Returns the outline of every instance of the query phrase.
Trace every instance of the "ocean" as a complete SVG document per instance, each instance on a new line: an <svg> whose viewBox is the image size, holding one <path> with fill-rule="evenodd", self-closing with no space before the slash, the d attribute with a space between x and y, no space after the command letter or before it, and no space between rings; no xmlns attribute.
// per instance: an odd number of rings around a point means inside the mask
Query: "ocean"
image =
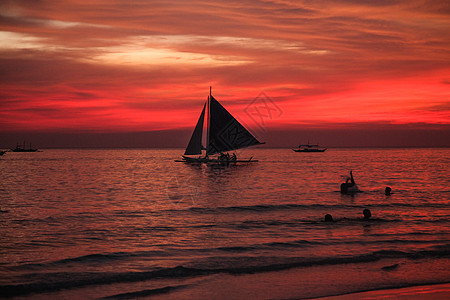
<svg viewBox="0 0 450 300"><path fill-rule="evenodd" d="M450 148L436 149L330 149L323 153L296 153L289 149L247 149L237 154L260 160L250 164L225 167L198 166L175 162L183 153L183 149L120 149L102 150L50 149L35 153L7 153L0 158L0 296L25 299L305 299L373 290L450 282ZM343 196L338 189L351 169L361 193ZM372 216L368 221L363 219L363 209L370 209ZM334 222L324 222L324 214L331 214ZM386 185L392 188L392 195L384 195Z"/></svg>

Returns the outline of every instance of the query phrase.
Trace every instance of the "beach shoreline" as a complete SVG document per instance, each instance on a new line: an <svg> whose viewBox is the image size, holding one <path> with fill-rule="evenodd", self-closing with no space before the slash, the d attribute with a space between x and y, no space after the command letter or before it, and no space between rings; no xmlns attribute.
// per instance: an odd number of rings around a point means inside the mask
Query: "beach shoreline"
<svg viewBox="0 0 450 300"><path fill-rule="evenodd" d="M176 290L170 293L161 295L155 295L155 299L166 299L170 298L183 299L322 299L377 299L385 297L392 298L405 295L404 299L428 299L424 297L419 297L422 293L436 299L447 299L450 294L450 284L448 280L448 272L445 267L449 263L447 258L435 260L422 259L416 260L400 260L396 259L365 263L351 263L339 265L315 266L277 271L237 275L227 274L217 274L200 279L185 289ZM383 267L392 265L394 261L400 266L392 270L383 269ZM187 282L178 282L179 285ZM416 293L417 297L413 297Z"/></svg>
<svg viewBox="0 0 450 300"><path fill-rule="evenodd" d="M323 297L315 298L309 298L312 299L335 300L371 299L394 299L411 299L416 300L427 299L442 300L450 298L450 282L448 283L440 283L425 285L418 285L399 288L391 288L378 290L374 290L352 293L341 295Z"/></svg>

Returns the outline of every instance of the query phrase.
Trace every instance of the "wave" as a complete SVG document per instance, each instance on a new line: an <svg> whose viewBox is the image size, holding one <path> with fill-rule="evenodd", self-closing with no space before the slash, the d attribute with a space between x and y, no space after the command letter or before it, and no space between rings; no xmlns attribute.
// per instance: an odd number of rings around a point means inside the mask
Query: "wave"
<svg viewBox="0 0 450 300"><path fill-rule="evenodd" d="M202 276L222 273L231 274L249 274L315 266L336 265L351 263L367 263L389 258L404 259L448 258L450 256L449 245L424 250L409 252L394 250L381 250L366 254L329 257L308 258L302 257L273 257L257 256L251 257L227 256L211 257L192 262L188 264L174 267L162 267L151 271L111 273L107 272L51 272L26 274L27 279L35 279L35 283L0 285L0 294L7 297L38 293L49 292L86 286L121 283L147 281L153 279L168 278L172 279L190 277ZM170 291L172 287L142 292L146 293ZM121 294L116 297L133 297L133 294Z"/></svg>
<svg viewBox="0 0 450 300"><path fill-rule="evenodd" d="M99 253L41 263L30 263L8 268L12 271L14 270L27 271L45 270L70 266L98 265L114 263L118 261L137 260L142 259L157 258L185 257L188 259L193 256L200 255L211 255L227 253L238 253L251 254L257 251L295 250L319 246L345 246L358 245L363 246L374 245L378 246L385 245L435 245L433 249L442 249L450 251L450 240L436 239L414 239L414 235L419 234L423 236L428 234L424 233L412 233L408 234L397 234L394 239L390 234L378 234L379 237L386 237L391 239L374 240L370 241L364 240L353 240L331 239L324 241L313 241L301 239L282 242L271 242L231 246L224 246L209 248L173 248L169 246L163 250L153 250L130 252L115 252L103 254ZM430 234L430 236L435 237L435 235Z"/></svg>
<svg viewBox="0 0 450 300"><path fill-rule="evenodd" d="M52 216L44 218L16 219L11 220L11 224L17 224L23 226L32 226L36 224L44 224L59 225L82 220L90 220L97 221L102 220L109 221L119 216L126 218L144 218L150 215L162 215L163 212L174 213L178 214L182 213L206 215L240 213L259 213L279 211L287 211L298 210L303 211L308 210L317 211L318 219L302 220L292 220L244 221L240 223L232 224L199 224L182 227L162 225L158 226L144 227L143 230L148 231L175 231L181 228L199 228L229 226L234 227L235 226L242 229L282 225L293 226L298 226L306 224L314 224L321 223L322 213L327 212L333 212L341 210L361 210L368 208L375 212L383 210L402 207L419 208L448 208L448 204L430 203L413 204L403 203L369 204L365 205L351 204L292 204L286 204L247 205L237 206L201 207L195 207L154 211L115 211L112 216L99 213L81 213L74 215L69 215L57 218ZM438 218L427 219L429 220L420 219L413 221L417 223L449 223L450 219L444 217ZM371 219L370 222L399 222L403 219ZM360 221L361 219L353 219L343 218L336 221Z"/></svg>
<svg viewBox="0 0 450 300"><path fill-rule="evenodd" d="M142 272L128 272L116 273L94 272L56 272L43 274L39 273L30 274L26 275L29 279L35 277L35 282L31 283L4 285L0 285L0 294L3 297L9 297L32 294L52 292L64 289L70 289L96 285L137 282L161 278L177 278L190 277L199 275L210 274L210 271L177 266L172 268L160 268L154 271Z"/></svg>
<svg viewBox="0 0 450 300"><path fill-rule="evenodd" d="M303 209L321 209L333 207L338 208L342 208L353 207L355 206L341 205L332 205L314 204L310 205L294 204L281 204L277 205L259 205L239 206L235 206L221 207L211 208L193 207L188 209L189 211L199 213L218 213L225 212L248 211L259 212L268 211L282 210Z"/></svg>
<svg viewBox="0 0 450 300"><path fill-rule="evenodd" d="M142 297L146 297L159 294L163 294L173 292L171 291L182 289L187 287L190 285L179 285L177 286L168 286L160 288L143 290L143 291L134 292L117 294L116 295L108 296L100 298L99 299L109 300L110 299L134 299Z"/></svg>
<svg viewBox="0 0 450 300"><path fill-rule="evenodd" d="M188 249L184 251L192 253L196 251L208 252L213 253L218 252L251 253L256 250L265 250L288 249L292 249L292 250L310 247L321 246L359 245L363 246L372 245L380 246L381 245L427 245L445 242L450 242L450 240L442 241L444 240L426 240L404 239L394 239L390 240L379 240L369 241L355 240L351 241L331 240L324 242L317 241L297 240L286 242L272 242L242 246L219 247L210 249ZM436 249L440 247L449 250L450 245L438 245L434 246Z"/></svg>
<svg viewBox="0 0 450 300"><path fill-rule="evenodd" d="M302 210L309 209L313 210L348 209L353 209L357 208L361 209L366 208L387 208L404 207L419 208L423 207L430 208L447 208L447 204L441 203L430 203L426 202L422 203L413 203L415 204L398 202L397 203L375 204L360 205L354 204L303 204L279 204L253 205L231 206L225 206L212 208L210 207L193 207L185 209L170 209L165 211L172 212L187 212L203 214L210 214L228 212L258 212L282 210L295 210L297 209Z"/></svg>
<svg viewBox="0 0 450 300"><path fill-rule="evenodd" d="M47 269L52 267L56 267L70 265L77 265L89 264L87 265L98 263L110 263L116 261L138 258L149 257L162 257L171 255L166 251L151 250L153 251L129 252L116 252L104 254L98 253L81 256L77 257L62 259L60 260L42 263L33 263L25 264L18 266L14 267L10 267L10 269L27 270L35 270L40 268L43 269Z"/></svg>

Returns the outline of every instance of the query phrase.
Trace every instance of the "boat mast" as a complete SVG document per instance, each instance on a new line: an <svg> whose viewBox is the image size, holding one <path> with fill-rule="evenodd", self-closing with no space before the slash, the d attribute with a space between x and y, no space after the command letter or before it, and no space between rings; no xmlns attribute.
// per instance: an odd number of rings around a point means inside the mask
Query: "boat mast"
<svg viewBox="0 0 450 300"><path fill-rule="evenodd" d="M206 152L205 156L207 157L208 156L209 144L209 140L210 122L210 100L212 96L212 91L211 93L212 88L210 85L210 93L208 97L207 104L207 127L206 144Z"/></svg>

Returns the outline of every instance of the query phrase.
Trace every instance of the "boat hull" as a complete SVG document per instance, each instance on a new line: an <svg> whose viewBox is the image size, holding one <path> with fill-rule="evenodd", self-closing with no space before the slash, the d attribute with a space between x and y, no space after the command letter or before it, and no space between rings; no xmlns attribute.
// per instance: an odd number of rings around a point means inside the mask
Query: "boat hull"
<svg viewBox="0 0 450 300"><path fill-rule="evenodd" d="M39 150L37 149L11 149L12 152L36 152Z"/></svg>
<svg viewBox="0 0 450 300"><path fill-rule="evenodd" d="M181 162L191 164L201 164L222 165L224 166L229 165L233 165L239 163L245 163L258 162L258 160L254 160L252 156L248 159L225 160L221 160L216 158L212 158L200 157L195 158L184 156L181 158L183 159L175 160L175 162Z"/></svg>
<svg viewBox="0 0 450 300"><path fill-rule="evenodd" d="M328 149L324 148L326 149L291 149L295 152L324 152Z"/></svg>

